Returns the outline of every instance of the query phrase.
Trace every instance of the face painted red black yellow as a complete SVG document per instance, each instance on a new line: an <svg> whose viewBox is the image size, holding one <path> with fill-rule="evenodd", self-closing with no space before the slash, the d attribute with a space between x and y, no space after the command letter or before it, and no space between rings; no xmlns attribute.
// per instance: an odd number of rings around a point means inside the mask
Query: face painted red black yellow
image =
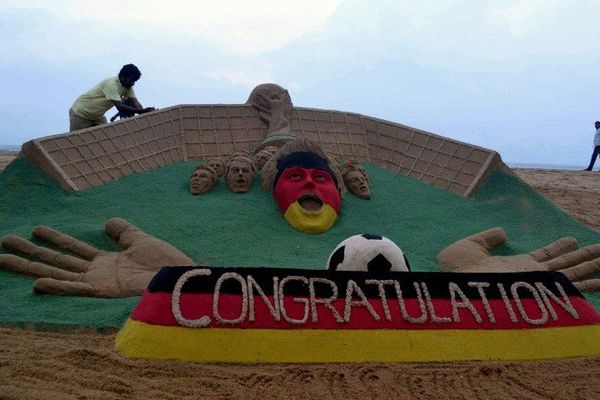
<svg viewBox="0 0 600 400"><path fill-rule="evenodd" d="M279 176L273 191L274 196L285 219L296 229L308 233L320 233L329 229L335 221L340 210L341 204L341 197L336 184L330 172L321 169L292 166L283 170Z"/></svg>

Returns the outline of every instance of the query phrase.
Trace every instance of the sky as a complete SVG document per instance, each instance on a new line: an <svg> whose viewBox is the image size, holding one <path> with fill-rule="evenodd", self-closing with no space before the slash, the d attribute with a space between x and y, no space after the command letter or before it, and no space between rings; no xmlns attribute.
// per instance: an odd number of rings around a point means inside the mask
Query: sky
<svg viewBox="0 0 600 400"><path fill-rule="evenodd" d="M116 75L124 64L135 63L143 73L134 90L143 106L167 107L182 104L243 104L257 84L274 82L288 89L294 105L359 113L392 121L500 152L504 162L586 166L593 149L594 122L600 118L600 0L400 0L386 1L326 0L166 1L1 0L0 13L0 145L20 145L29 139L68 132L68 111L75 98L105 78Z"/></svg>

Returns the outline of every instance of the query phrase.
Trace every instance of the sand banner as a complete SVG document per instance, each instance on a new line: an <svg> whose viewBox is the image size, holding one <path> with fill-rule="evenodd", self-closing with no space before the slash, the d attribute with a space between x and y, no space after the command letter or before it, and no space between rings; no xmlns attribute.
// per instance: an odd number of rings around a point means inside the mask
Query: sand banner
<svg viewBox="0 0 600 400"><path fill-rule="evenodd" d="M471 360L527 360L582 356L600 354L600 315L563 274L554 272L503 273L438 273L404 272L373 273L274 268L165 267L156 275L116 339L117 351L130 358L169 359L209 362L354 362L377 361L389 362Z"/></svg>

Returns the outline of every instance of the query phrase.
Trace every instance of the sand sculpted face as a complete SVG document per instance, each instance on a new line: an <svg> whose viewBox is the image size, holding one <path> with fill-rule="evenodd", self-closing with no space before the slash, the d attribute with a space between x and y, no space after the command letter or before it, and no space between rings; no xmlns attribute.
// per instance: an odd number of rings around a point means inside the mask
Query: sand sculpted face
<svg viewBox="0 0 600 400"><path fill-rule="evenodd" d="M254 161L256 168L260 171L263 167L266 162L273 156L277 150L277 148L273 146L269 146L262 149L258 152L256 154L254 157Z"/></svg>
<svg viewBox="0 0 600 400"><path fill-rule="evenodd" d="M289 224L298 230L307 233L320 233L326 231L334 224L341 207L341 196L333 176L324 166L324 160L312 153L307 153L316 159L315 163L294 162L288 157L282 163L290 162L289 166L281 171L275 185L273 193L280 210ZM296 159L297 153L289 156ZM300 165L310 165L310 167L304 167Z"/></svg>
<svg viewBox="0 0 600 400"><path fill-rule="evenodd" d="M192 174L190 178L189 187L189 192L194 195L199 195L210 191L217 185L218 181L218 176L215 170L207 166L201 165L196 168Z"/></svg>
<svg viewBox="0 0 600 400"><path fill-rule="evenodd" d="M366 171L362 172L358 169L354 169L346 172L343 176L345 185L352 194L360 198L365 199L370 199L371 195L370 186L370 182L367 175L366 176Z"/></svg>
<svg viewBox="0 0 600 400"><path fill-rule="evenodd" d="M286 143L267 161L262 170L262 188L271 190L281 212L288 223L295 229L305 233L322 233L332 227L336 220L341 208L342 177L334 160L328 157L320 145L306 138L300 138Z"/></svg>
<svg viewBox="0 0 600 400"><path fill-rule="evenodd" d="M245 149L238 149L236 150L235 150L229 155L228 160L230 161L238 157L245 157L252 158L252 155L250 151Z"/></svg>
<svg viewBox="0 0 600 400"><path fill-rule="evenodd" d="M213 158L209 158L206 162L207 166L211 168L216 172L219 177L224 175L225 168L225 164L223 160L219 157L211 157Z"/></svg>
<svg viewBox="0 0 600 400"><path fill-rule="evenodd" d="M236 193L244 193L248 191L252 185L254 177L255 171L253 160L247 157L240 157L233 158L229 164L228 164L225 176L226 183L230 190Z"/></svg>
<svg viewBox="0 0 600 400"><path fill-rule="evenodd" d="M364 199L370 199L371 195L371 184L367 172L359 162L355 160L351 160L344 163L341 167L341 173L346 187L354 196Z"/></svg>

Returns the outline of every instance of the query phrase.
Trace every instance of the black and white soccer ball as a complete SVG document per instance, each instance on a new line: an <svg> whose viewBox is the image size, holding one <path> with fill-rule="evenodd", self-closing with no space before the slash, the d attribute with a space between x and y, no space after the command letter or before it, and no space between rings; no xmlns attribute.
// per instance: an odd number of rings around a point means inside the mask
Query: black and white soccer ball
<svg viewBox="0 0 600 400"><path fill-rule="evenodd" d="M410 271L409 263L402 250L392 241L384 236L372 234L358 234L350 237L342 241L334 250L329 257L327 264L328 270L343 271L361 271L378 272L401 271Z"/></svg>

